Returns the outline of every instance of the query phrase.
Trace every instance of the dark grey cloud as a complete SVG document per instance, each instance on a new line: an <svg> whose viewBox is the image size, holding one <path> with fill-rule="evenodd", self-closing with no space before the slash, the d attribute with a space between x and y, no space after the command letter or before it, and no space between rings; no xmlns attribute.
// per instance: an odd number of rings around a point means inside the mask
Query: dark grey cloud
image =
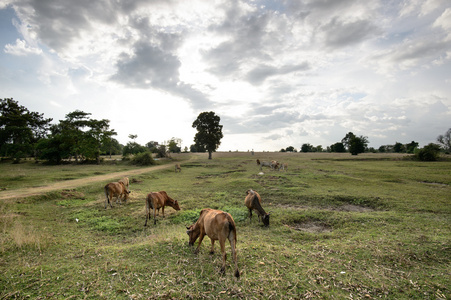
<svg viewBox="0 0 451 300"><path fill-rule="evenodd" d="M95 1L85 0L73 1L69 0L51 1L29 0L18 1L14 3L19 15L27 16L26 21L30 31L35 32L42 43L57 51L63 50L66 46L70 44L84 32L88 32L93 29L92 20L106 24L111 24L116 21L118 11L115 2L103 0ZM32 8L33 14L26 13Z"/></svg>
<svg viewBox="0 0 451 300"><path fill-rule="evenodd" d="M284 75L295 72L309 70L311 67L308 62L304 62L299 64L293 65L288 65L277 68L272 66L265 65L261 65L256 67L247 74L246 78L250 83L255 85L259 85L265 81L269 77L279 75Z"/></svg>
<svg viewBox="0 0 451 300"><path fill-rule="evenodd" d="M270 20L270 13L254 14L245 14L238 10L237 6L232 5L227 8L225 20L221 23L210 26L209 30L218 34L229 36L228 40L223 42L215 47L210 49L206 49L201 52L205 61L212 66L209 71L219 77L239 76L241 71L241 66L246 63L249 63L249 59L272 60L272 56L264 51L270 34L268 31L268 24Z"/></svg>
<svg viewBox="0 0 451 300"><path fill-rule="evenodd" d="M120 57L116 64L117 72L110 79L125 86L145 89L154 88L182 97L190 101L194 108L203 107L210 107L210 102L206 96L201 92L195 89L190 85L180 81L179 76L179 70L181 63L178 57L163 49L158 46L145 41L139 41L133 47L133 53L129 54L123 53ZM165 47L165 41L161 44Z"/></svg>
<svg viewBox="0 0 451 300"><path fill-rule="evenodd" d="M334 17L329 23L325 25L320 28L324 31L325 37L325 43L327 47L334 48L343 47L352 45L361 42L370 37L374 36L380 32L380 30L368 20L359 20L351 22L345 22Z"/></svg>

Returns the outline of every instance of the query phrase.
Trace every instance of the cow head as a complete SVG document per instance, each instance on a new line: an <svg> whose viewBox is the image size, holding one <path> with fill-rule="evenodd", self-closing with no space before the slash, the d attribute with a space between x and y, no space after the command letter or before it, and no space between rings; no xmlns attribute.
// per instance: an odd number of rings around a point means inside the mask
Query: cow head
<svg viewBox="0 0 451 300"><path fill-rule="evenodd" d="M269 226L269 224L270 214L268 213L262 216L262 221L264 225L265 226Z"/></svg>
<svg viewBox="0 0 451 300"><path fill-rule="evenodd" d="M200 233L200 229L196 226L195 225L197 224L194 224L185 228L187 228L186 234L187 233L189 237L189 246L193 246L198 237L199 237Z"/></svg>
<svg viewBox="0 0 451 300"><path fill-rule="evenodd" d="M172 206L175 210L179 211L177 210L180 210L180 207L178 201L176 200L170 199L172 200L171 203L171 208Z"/></svg>

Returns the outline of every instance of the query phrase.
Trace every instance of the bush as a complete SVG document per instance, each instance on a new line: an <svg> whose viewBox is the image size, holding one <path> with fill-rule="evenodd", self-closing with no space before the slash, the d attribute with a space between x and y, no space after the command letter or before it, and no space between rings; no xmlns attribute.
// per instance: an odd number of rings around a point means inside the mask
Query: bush
<svg viewBox="0 0 451 300"><path fill-rule="evenodd" d="M139 153L134 156L132 160L132 163L138 165L144 166L153 165L155 164L155 160L153 159L152 154L151 152L142 152L144 153Z"/></svg>
<svg viewBox="0 0 451 300"><path fill-rule="evenodd" d="M421 161L435 161L438 159L440 151L440 146L436 144L430 143L430 144L421 149L418 150L415 154L415 158Z"/></svg>

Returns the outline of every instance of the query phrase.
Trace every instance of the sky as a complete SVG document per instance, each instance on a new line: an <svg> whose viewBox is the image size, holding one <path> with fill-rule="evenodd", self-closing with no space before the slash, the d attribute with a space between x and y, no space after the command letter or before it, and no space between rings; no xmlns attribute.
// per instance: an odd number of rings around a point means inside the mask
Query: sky
<svg viewBox="0 0 451 300"><path fill-rule="evenodd" d="M173 138L182 139L182 148L192 146L195 133L192 123L201 112L212 111L220 117L224 136L217 151L278 151L289 146L300 149L303 144L326 147L342 140L348 132L368 138L370 147L415 141L423 146L436 141L437 136L451 128L451 0L379 0L370 1L348 0L247 0L192 0L188 1L154 0L57 0L0 0L0 98L12 98L31 111L42 113L56 123L75 109L90 113L92 119L110 119L110 127L117 132L116 139L123 144L130 142L129 134L137 135L136 142L144 145L150 141L164 142Z"/></svg>

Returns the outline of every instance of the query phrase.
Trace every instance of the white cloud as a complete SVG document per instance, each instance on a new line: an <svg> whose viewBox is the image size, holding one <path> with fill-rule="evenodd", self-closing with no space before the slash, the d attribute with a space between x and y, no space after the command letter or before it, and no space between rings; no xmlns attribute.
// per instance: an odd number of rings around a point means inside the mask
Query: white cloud
<svg viewBox="0 0 451 300"><path fill-rule="evenodd" d="M42 50L40 49L29 46L24 40L17 39L15 44L14 45L10 44L6 44L4 48L4 52L8 54L19 56L35 55L39 55L42 54Z"/></svg>

